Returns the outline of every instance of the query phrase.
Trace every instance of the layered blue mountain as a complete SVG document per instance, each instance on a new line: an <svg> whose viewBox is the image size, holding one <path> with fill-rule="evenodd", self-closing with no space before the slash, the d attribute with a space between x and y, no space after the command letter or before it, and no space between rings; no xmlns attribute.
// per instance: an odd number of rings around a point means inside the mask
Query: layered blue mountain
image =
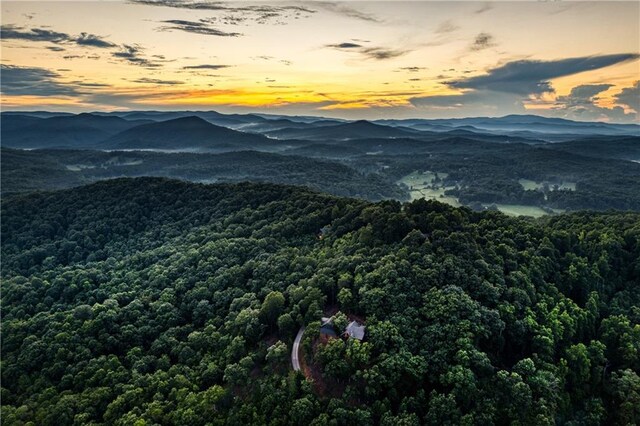
<svg viewBox="0 0 640 426"><path fill-rule="evenodd" d="M115 116L103 116L86 113L75 115L52 116L47 118L40 118L35 115L3 114L1 122L1 142L3 147L24 148L72 148L87 149L94 148L97 144L111 136L136 126L149 123L145 120L128 120Z"/></svg>
<svg viewBox="0 0 640 426"><path fill-rule="evenodd" d="M102 149L119 149L168 150L172 151L193 150L220 151L224 150L258 148L264 149L275 144L263 135L239 132L225 127L215 125L199 117L191 116L152 123L134 127L117 134L105 140L98 147Z"/></svg>

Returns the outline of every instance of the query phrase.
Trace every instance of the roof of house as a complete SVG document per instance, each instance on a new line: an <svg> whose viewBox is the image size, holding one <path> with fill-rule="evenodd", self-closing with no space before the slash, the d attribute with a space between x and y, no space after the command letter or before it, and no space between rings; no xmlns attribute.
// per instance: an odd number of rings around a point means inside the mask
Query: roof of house
<svg viewBox="0 0 640 426"><path fill-rule="evenodd" d="M331 336L336 337L337 335L332 325L328 323L323 325L320 328L320 333L323 334Z"/></svg>
<svg viewBox="0 0 640 426"><path fill-rule="evenodd" d="M346 333L351 337L361 340L364 338L365 328L365 326L360 324L356 321L351 321L346 328Z"/></svg>

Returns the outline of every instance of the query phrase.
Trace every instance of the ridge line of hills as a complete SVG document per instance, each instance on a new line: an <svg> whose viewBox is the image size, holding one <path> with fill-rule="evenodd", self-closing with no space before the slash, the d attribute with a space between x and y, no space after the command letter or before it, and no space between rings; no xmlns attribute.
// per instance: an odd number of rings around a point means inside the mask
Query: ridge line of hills
<svg viewBox="0 0 640 426"><path fill-rule="evenodd" d="M2 154L2 194L77 186L103 179L131 176L164 176L200 182L238 181L245 180L301 185L337 195L365 198L371 200L391 199L404 200L425 197L479 209L515 207L520 211L537 215L576 209L640 209L640 141L639 126L576 122L532 116L515 116L445 120L335 120L318 117L292 117L252 114L223 114L213 111L129 111L131 112L64 114L42 112L3 112L0 118ZM595 128L609 134L593 134Z"/></svg>
<svg viewBox="0 0 640 426"><path fill-rule="evenodd" d="M341 121L326 119L299 121L282 116L267 118L253 114L224 114L209 112L150 112L61 114L38 112L2 112L2 146L19 148L153 149L198 149L219 150L232 149L235 143L244 148L256 144L275 149L274 140L337 141L371 138L409 138L419 140L432 140L447 137L460 137L506 143L518 142L536 144L570 140L587 136L640 136L640 125L579 122L533 116L507 116L493 119L477 118L442 120L409 119L405 120ZM159 133L166 133L163 141L158 141Z"/></svg>

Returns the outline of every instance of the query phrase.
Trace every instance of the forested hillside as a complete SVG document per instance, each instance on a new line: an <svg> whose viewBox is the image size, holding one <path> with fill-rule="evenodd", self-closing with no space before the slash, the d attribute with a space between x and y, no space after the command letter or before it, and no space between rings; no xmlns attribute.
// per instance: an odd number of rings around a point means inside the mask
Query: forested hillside
<svg viewBox="0 0 640 426"><path fill-rule="evenodd" d="M156 178L115 179L64 191L6 197L2 204L2 424L230 425L415 425L419 424L622 425L640 423L640 213L576 213L536 220L509 218L497 212L475 212L429 201L375 203L320 194L301 188L258 183L203 185ZM367 333L364 341L319 340L319 319L325 312L337 310L365 321ZM290 369L291 342L301 325L307 325L301 356L319 375L314 383Z"/></svg>
<svg viewBox="0 0 640 426"><path fill-rule="evenodd" d="M378 174L364 174L344 164L325 160L252 151L243 151L214 154L144 152L72 150L36 150L26 151L2 148L1 152L2 162L1 174L2 182L2 194L43 190L62 189L117 177L137 177L144 176L167 177L202 182L235 182L249 180L253 181L305 186L335 195L366 198L375 201L388 198L407 199L407 193L390 179L386 179Z"/></svg>

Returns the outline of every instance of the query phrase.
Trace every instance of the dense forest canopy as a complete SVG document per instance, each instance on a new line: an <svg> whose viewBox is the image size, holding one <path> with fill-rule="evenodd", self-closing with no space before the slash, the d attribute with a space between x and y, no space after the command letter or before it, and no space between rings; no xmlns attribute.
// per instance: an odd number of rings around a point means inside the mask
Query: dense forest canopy
<svg viewBox="0 0 640 426"><path fill-rule="evenodd" d="M640 213L575 213L536 220L509 218L497 212L476 212L421 199L404 205L396 201L370 202L321 194L297 187L252 183L203 185L157 178L115 179L69 190L5 197L2 204L2 419L4 424L116 424L120 425L189 424L351 425L536 424L638 424L640 415ZM339 310L338 318L358 316L367 326L366 340L319 339L320 316ZM300 356L317 374L313 382L291 369L289 355L294 336L301 325L306 325Z"/></svg>
<svg viewBox="0 0 640 426"><path fill-rule="evenodd" d="M375 174L364 174L344 164L315 158L250 151L227 152L218 154L200 153L172 153L129 151L55 150L40 150L26 151L2 148L2 193L11 193L68 188L101 180L127 176L131 177L148 176L176 178L198 182L238 182L246 180L305 186L335 195L357 197L375 201L390 198L406 199L407 193L390 178Z"/></svg>

